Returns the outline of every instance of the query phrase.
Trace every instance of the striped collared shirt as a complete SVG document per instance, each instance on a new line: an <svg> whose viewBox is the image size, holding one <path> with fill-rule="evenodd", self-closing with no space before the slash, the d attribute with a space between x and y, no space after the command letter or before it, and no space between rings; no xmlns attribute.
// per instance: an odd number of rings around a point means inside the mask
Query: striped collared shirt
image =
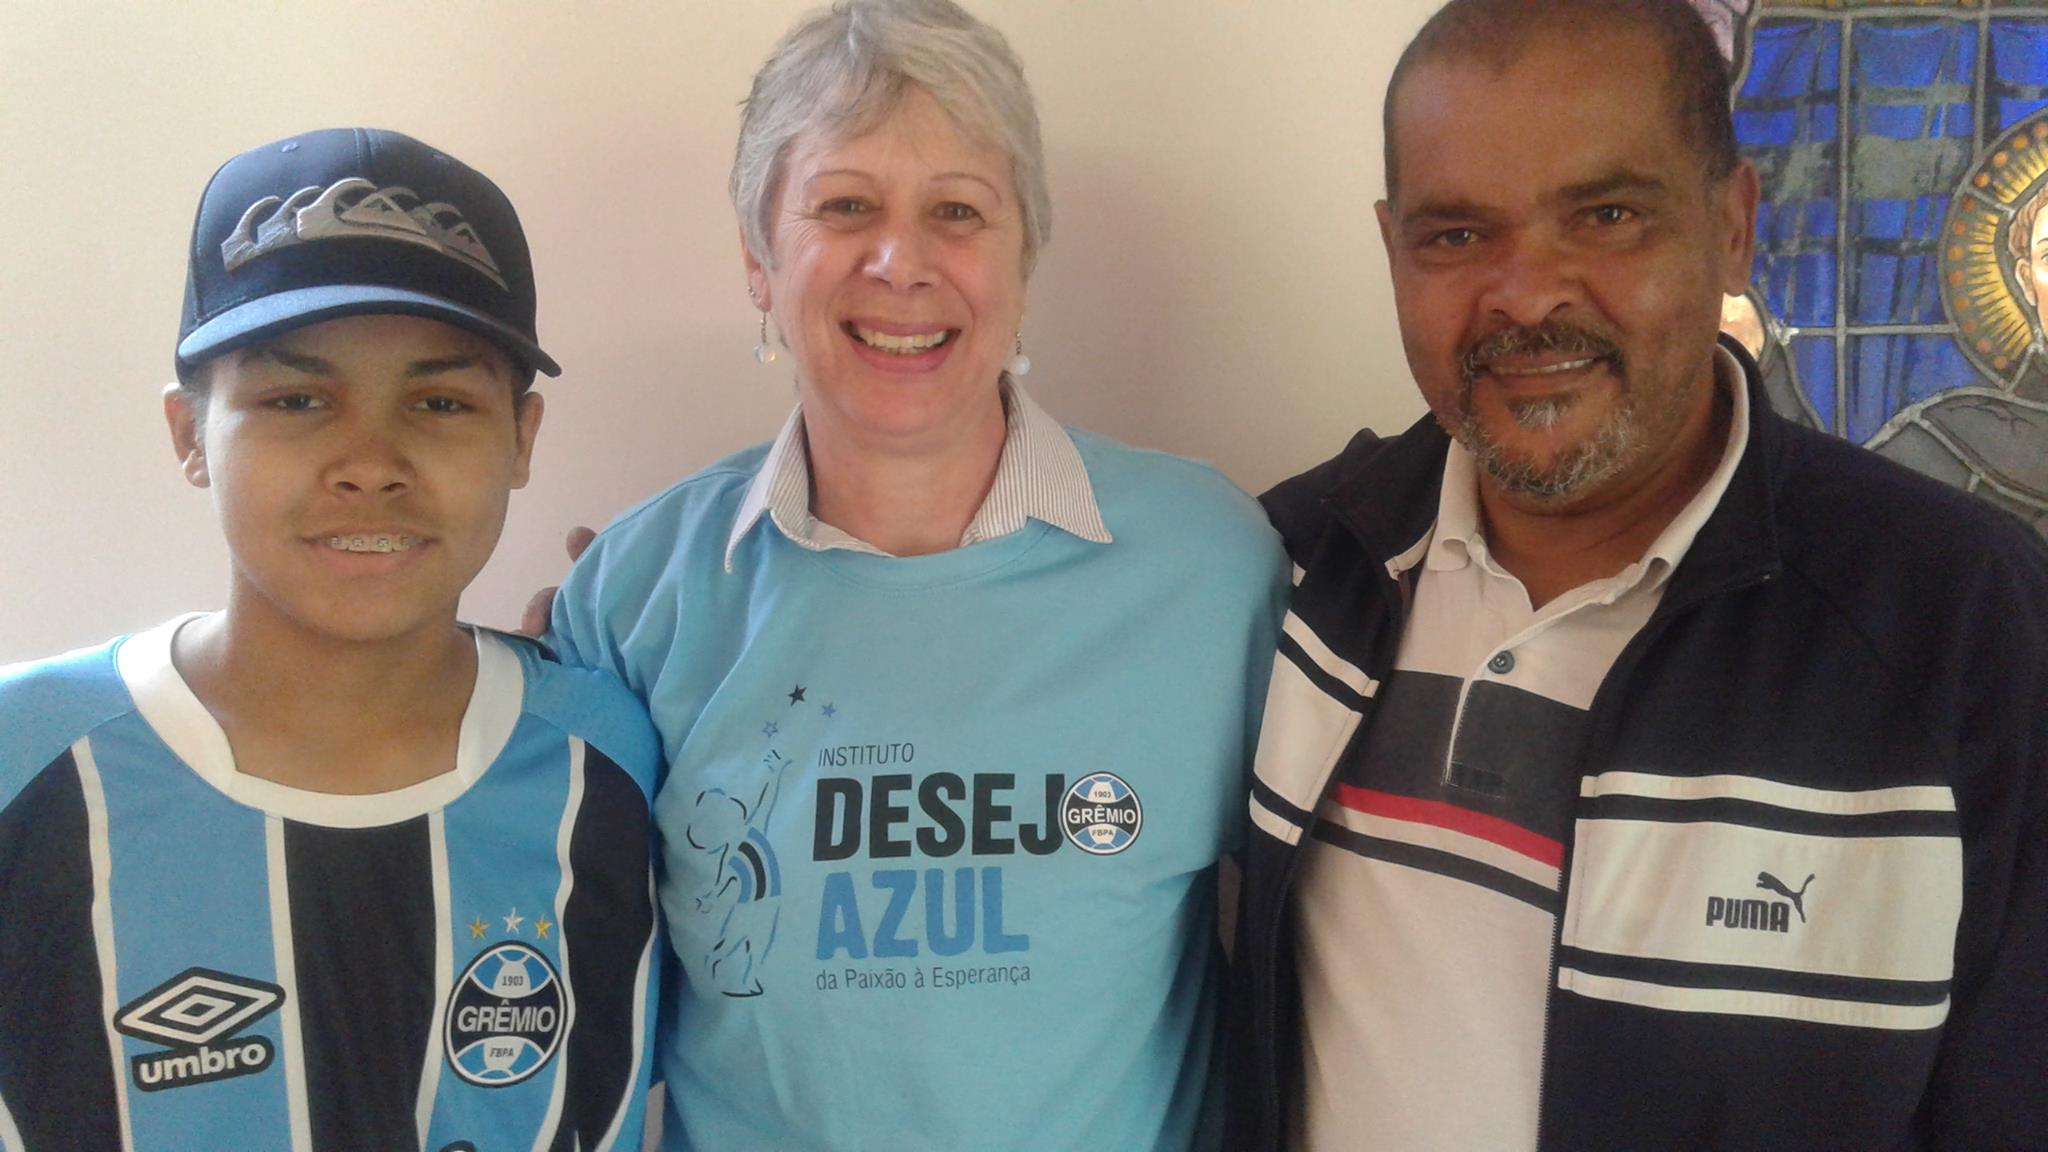
<svg viewBox="0 0 2048 1152"><path fill-rule="evenodd" d="M1087 541L1106 544L1112 539L1103 522L1083 460L1066 431L1013 383L1005 382L1004 393L1007 430L997 471L986 498L960 539L960 547L995 539L1021 529L1029 519L1037 519ZM725 552L725 570L731 571L733 554L743 538L765 514L789 540L811 551L843 549L885 556L890 554L815 517L810 504L811 479L801 406L789 416L765 458L739 509Z"/></svg>

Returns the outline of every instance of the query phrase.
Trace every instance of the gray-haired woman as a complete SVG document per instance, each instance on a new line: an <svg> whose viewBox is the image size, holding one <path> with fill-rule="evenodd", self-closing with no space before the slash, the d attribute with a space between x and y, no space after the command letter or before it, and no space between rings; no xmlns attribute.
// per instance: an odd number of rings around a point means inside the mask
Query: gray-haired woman
<svg viewBox="0 0 2048 1152"><path fill-rule="evenodd" d="M695 1149L1180 1149L1215 1146L1215 864L1239 839L1244 776L1284 584L1282 556L1257 507L1212 469L1061 428L1018 387L1026 278L1050 225L1038 123L1019 63L999 34L946 0L845 0L792 29L754 80L732 178L750 295L764 317L758 360L777 361L770 321L794 364L800 403L776 440L710 467L622 517L597 539L555 601L553 635L566 658L615 669L650 702L672 766L656 803L664 866L659 892L681 978L658 1047L669 1089L668 1146Z"/></svg>

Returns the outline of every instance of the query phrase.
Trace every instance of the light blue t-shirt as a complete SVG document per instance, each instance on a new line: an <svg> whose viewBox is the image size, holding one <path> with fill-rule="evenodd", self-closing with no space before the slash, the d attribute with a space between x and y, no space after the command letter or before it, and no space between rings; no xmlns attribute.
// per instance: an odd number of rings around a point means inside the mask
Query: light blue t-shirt
<svg viewBox="0 0 2048 1152"><path fill-rule="evenodd" d="M1237 845L1246 816L1244 783L1286 582L1283 555L1258 506L1208 467L1074 433L1113 543L1090 543L1036 521L1005 537L932 556L901 558L799 548L763 517L724 566L727 537L763 451L745 451L692 477L612 524L572 572L555 604L554 639L564 659L613 669L649 701L672 768L655 804L665 868L659 894L682 973L675 1023L662 1039L670 1150L770 1149L976 1152L1214 1148L1217 952L1214 863Z"/></svg>

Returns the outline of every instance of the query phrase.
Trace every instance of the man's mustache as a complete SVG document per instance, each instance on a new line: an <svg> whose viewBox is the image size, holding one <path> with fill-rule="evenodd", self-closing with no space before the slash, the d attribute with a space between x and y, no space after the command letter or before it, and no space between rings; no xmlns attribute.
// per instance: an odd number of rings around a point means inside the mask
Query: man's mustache
<svg viewBox="0 0 2048 1152"><path fill-rule="evenodd" d="M1575 358L1608 359L1619 364L1622 352L1614 340L1595 330L1566 321L1551 320L1533 327L1516 326L1493 333L1467 351L1460 360L1461 379L1468 384L1497 360L1512 357L1548 354L1561 354Z"/></svg>

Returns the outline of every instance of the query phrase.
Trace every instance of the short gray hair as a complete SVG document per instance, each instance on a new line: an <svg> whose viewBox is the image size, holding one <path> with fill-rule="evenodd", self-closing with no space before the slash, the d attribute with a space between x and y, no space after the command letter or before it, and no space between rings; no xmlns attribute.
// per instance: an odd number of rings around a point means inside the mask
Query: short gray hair
<svg viewBox="0 0 2048 1152"><path fill-rule="evenodd" d="M790 143L807 132L842 141L871 130L898 107L913 86L928 93L968 135L1008 153L1021 210L1026 273L1050 236L1051 210L1038 117L1021 63L1001 33L949 0L841 0L803 19L779 43L755 77L744 110L729 187L748 251L765 266L772 266L770 234Z"/></svg>

